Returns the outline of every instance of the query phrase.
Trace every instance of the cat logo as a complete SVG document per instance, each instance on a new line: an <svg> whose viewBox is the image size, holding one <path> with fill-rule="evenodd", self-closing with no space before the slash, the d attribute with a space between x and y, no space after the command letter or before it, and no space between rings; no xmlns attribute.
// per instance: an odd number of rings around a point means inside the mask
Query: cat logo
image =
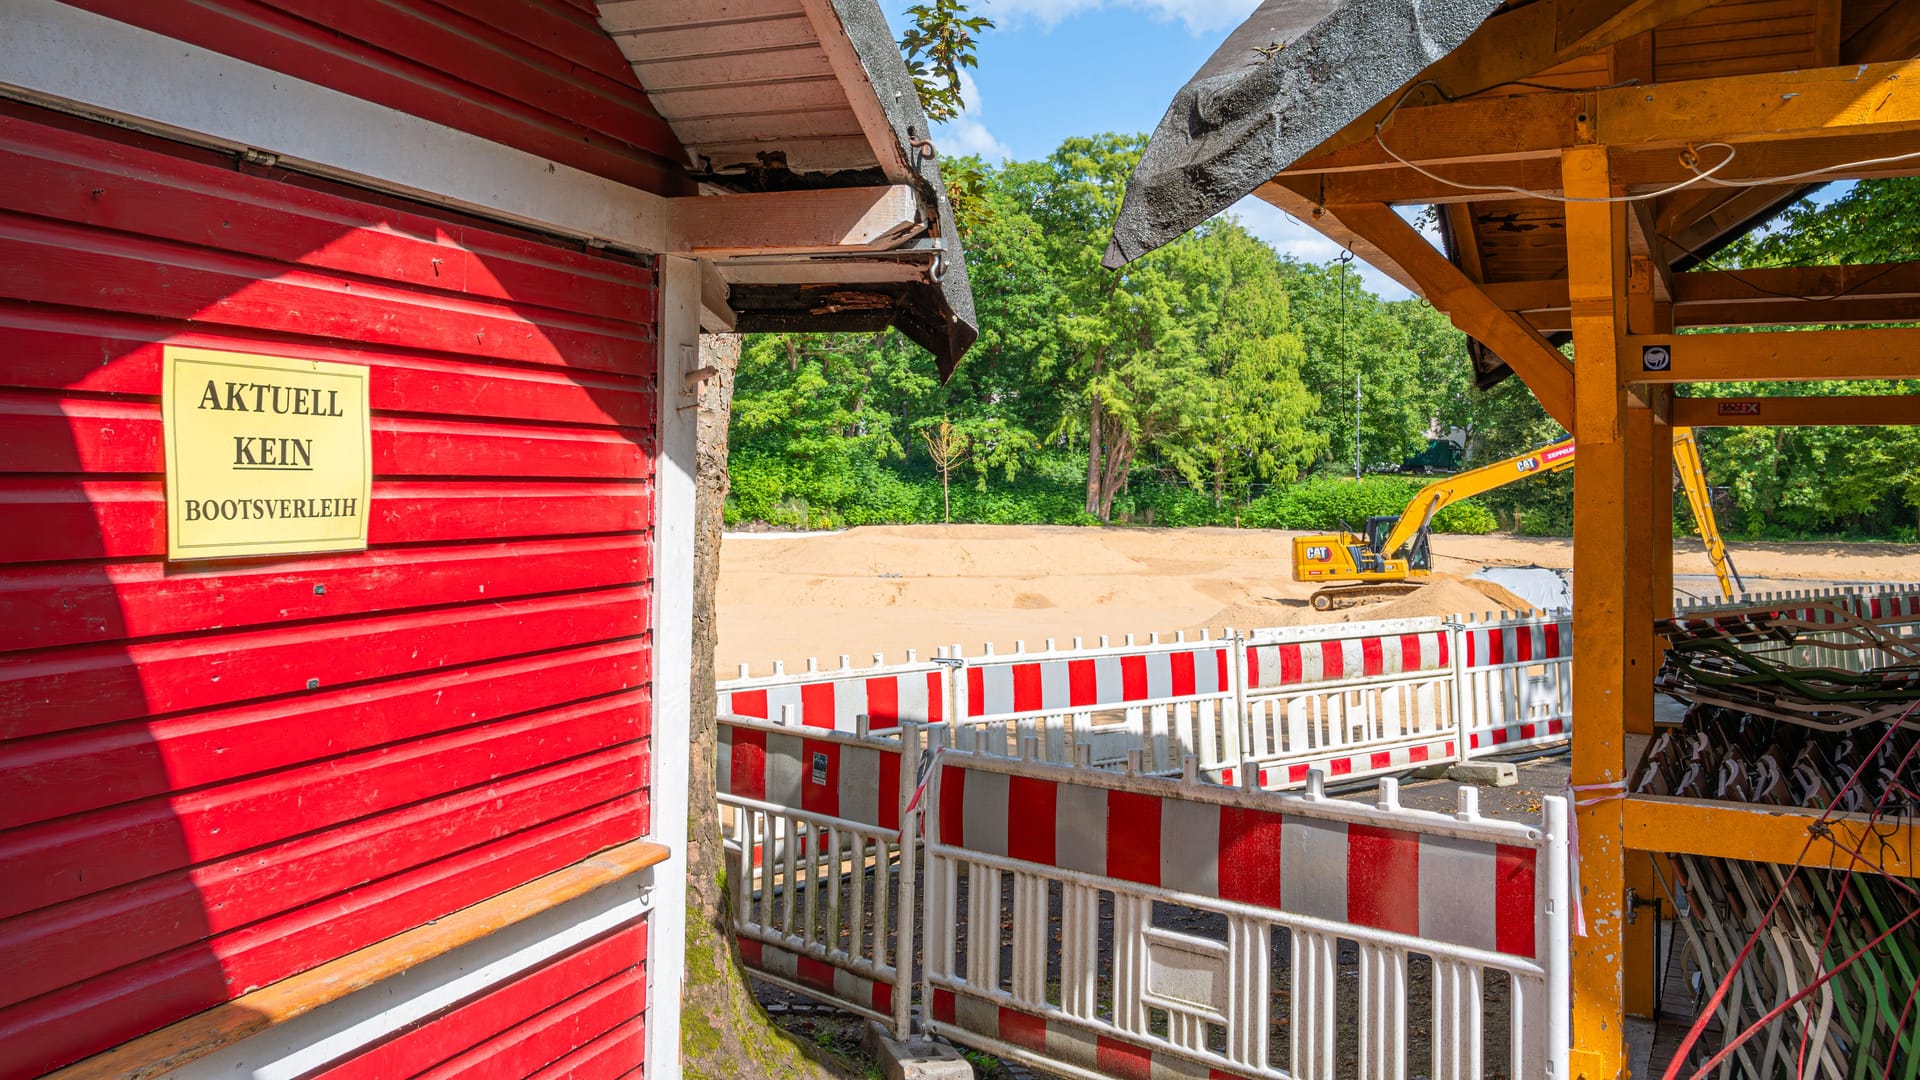
<svg viewBox="0 0 1920 1080"><path fill-rule="evenodd" d="M1540 467L1540 460L1538 456L1531 456L1516 462L1516 469L1521 473L1528 473L1534 471Z"/></svg>
<svg viewBox="0 0 1920 1080"><path fill-rule="evenodd" d="M1311 546L1306 549L1306 557L1311 561L1330 561L1331 555L1330 548L1325 546Z"/></svg>

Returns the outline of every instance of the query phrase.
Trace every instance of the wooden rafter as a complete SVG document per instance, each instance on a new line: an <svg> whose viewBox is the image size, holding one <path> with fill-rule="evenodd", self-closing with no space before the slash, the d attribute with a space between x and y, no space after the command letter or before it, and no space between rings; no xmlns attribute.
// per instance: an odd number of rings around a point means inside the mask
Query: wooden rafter
<svg viewBox="0 0 1920 1080"><path fill-rule="evenodd" d="M1840 60L1844 63L1859 63L1920 54L1920 6L1904 0L1890 5L1877 17L1842 43Z"/></svg>
<svg viewBox="0 0 1920 1080"><path fill-rule="evenodd" d="M1739 398L1673 398L1669 413L1673 425L1695 427L1734 426L1909 426L1920 424L1920 395Z"/></svg>
<svg viewBox="0 0 1920 1080"><path fill-rule="evenodd" d="M1523 320L1499 306L1389 206L1376 204L1340 208L1340 220L1354 235L1369 242L1418 284L1418 291L1453 320L1454 324L1489 348L1517 372L1532 389L1549 414L1571 430L1573 397L1573 370L1559 351Z"/></svg>
<svg viewBox="0 0 1920 1080"><path fill-rule="evenodd" d="M1647 383L1911 379L1920 377L1920 328L1898 328L1673 335L1630 335L1623 341L1627 356L1639 359L1647 347L1656 346L1669 350L1670 362L1663 370L1631 372L1629 381Z"/></svg>

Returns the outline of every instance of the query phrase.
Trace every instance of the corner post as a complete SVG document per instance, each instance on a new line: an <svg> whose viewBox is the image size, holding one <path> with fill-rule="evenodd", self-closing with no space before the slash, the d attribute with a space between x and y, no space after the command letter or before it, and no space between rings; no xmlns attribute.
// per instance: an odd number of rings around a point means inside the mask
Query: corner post
<svg viewBox="0 0 1920 1080"><path fill-rule="evenodd" d="M1623 1074L1625 1059L1623 955L1624 848L1622 802L1602 787L1624 779L1627 726L1651 712L1651 603L1647 586L1651 508L1651 416L1630 417L1627 388L1638 358L1624 355L1628 285L1626 207L1612 202L1567 203L1567 238L1576 386L1575 414L1581 461L1575 477L1574 706L1572 784L1585 807L1574 807L1581 844L1574 854L1587 936L1575 940L1572 965L1573 1035L1572 1072L1589 1080L1615 1080ZM1562 154L1563 188L1570 198L1603 198L1614 194L1607 148L1581 145Z"/></svg>

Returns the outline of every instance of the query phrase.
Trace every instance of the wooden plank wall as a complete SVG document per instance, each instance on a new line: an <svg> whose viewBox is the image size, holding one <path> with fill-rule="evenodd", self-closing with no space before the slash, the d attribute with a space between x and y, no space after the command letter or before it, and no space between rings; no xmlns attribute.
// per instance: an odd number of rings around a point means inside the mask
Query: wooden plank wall
<svg viewBox="0 0 1920 1080"><path fill-rule="evenodd" d="M657 193L692 194L682 168L687 157L672 129L651 104L619 49L597 23L590 0L173 0L67 0L76 6Z"/></svg>
<svg viewBox="0 0 1920 1080"><path fill-rule="evenodd" d="M0 1078L34 1075L470 904L647 832L655 279L649 268L288 178L237 172L231 161L14 107L0 119L0 355L0 783ZM162 343L364 364L372 370L374 484L368 553L166 565L160 392ZM630 986L611 999L635 1007Z"/></svg>

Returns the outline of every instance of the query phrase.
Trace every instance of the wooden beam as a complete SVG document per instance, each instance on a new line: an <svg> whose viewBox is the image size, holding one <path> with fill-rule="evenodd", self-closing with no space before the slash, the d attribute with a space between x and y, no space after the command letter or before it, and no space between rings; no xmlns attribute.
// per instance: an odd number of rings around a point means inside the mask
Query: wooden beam
<svg viewBox="0 0 1920 1080"><path fill-rule="evenodd" d="M1841 63L1863 63L1912 56L1920 52L1920 6L1906 0L1897 0L1842 44Z"/></svg>
<svg viewBox="0 0 1920 1080"><path fill-rule="evenodd" d="M673 251L712 259L738 255L884 250L897 247L926 229L915 189L906 185L690 197L671 200Z"/></svg>
<svg viewBox="0 0 1920 1080"><path fill-rule="evenodd" d="M844 92L865 139L886 178L893 183L911 183L915 174L903 155L898 136L892 127L879 96L831 0L797 0L811 25L838 83Z"/></svg>
<svg viewBox="0 0 1920 1080"><path fill-rule="evenodd" d="M48 1075L43 1080L143 1080L176 1070L217 1050L395 976L446 953L665 861L670 850L656 843L633 840L417 928L411 929L177 1022Z"/></svg>
<svg viewBox="0 0 1920 1080"><path fill-rule="evenodd" d="M1527 383L1548 413L1570 430L1573 417L1573 370L1557 348L1511 312L1499 307L1475 284L1390 207L1379 205L1344 207L1338 213L1346 227L1381 251L1420 285L1418 291L1460 328L1497 354Z"/></svg>
<svg viewBox="0 0 1920 1080"><path fill-rule="evenodd" d="M1920 297L1894 297L1823 301L1782 300L1771 304L1737 303L1696 303L1674 308L1674 326L1692 329L1791 326L1873 326L1891 324L1920 323ZM1570 330L1570 315L1566 307L1544 307L1522 312L1527 321L1545 335Z"/></svg>
<svg viewBox="0 0 1920 1080"><path fill-rule="evenodd" d="M1591 50L1597 42L1614 42L1689 13L1705 5L1677 4L1654 0L1556 0L1556 45L1559 53L1571 56Z"/></svg>
<svg viewBox="0 0 1920 1080"><path fill-rule="evenodd" d="M1473 215L1469 207L1461 204L1443 206L1440 212L1445 214L1455 250L1455 262L1466 276L1477 285L1484 281L1485 273L1481 248Z"/></svg>
<svg viewBox="0 0 1920 1080"><path fill-rule="evenodd" d="M1680 335L1633 335L1626 340L1630 365L1621 375L1629 382L1652 383L1748 381L1792 381L1920 378L1920 328L1900 328L1817 331L1733 332ZM1647 349L1667 349L1671 362L1662 370L1645 370Z"/></svg>
<svg viewBox="0 0 1920 1080"><path fill-rule="evenodd" d="M1813 0L1814 11L1813 54L1815 66L1832 66L1841 63L1842 0Z"/></svg>
<svg viewBox="0 0 1920 1080"><path fill-rule="evenodd" d="M1905 321L1905 317L1884 317L1908 309L1890 302L1920 299L1920 262L1830 266L1744 269L1736 271L1698 270L1669 276L1678 325L1757 325L1772 322L1856 322ZM1533 313L1567 309L1569 288L1564 278L1490 284L1483 288L1497 304L1510 310ZM1741 307L1752 309L1751 318L1725 318ZM1818 311L1817 317L1803 316L1802 311ZM1712 311L1713 318L1702 317L1702 310Z"/></svg>
<svg viewBox="0 0 1920 1080"><path fill-rule="evenodd" d="M1630 257L1646 261L1649 269L1652 298L1657 303L1671 303L1673 299L1671 260L1661 236L1653 223L1653 207L1649 200L1628 204L1627 231Z"/></svg>
<svg viewBox="0 0 1920 1080"><path fill-rule="evenodd" d="M1793 807L1778 807L1643 795L1624 800L1627 846L1637 850L1825 868L1879 870L1907 878L1916 877L1916 853L1920 853L1920 825L1898 819L1884 820L1870 828L1864 815L1834 813L1824 824L1831 837L1810 837L1809 828L1822 818L1820 811ZM1855 852L1864 852L1874 865L1857 861Z"/></svg>
<svg viewBox="0 0 1920 1080"><path fill-rule="evenodd" d="M1348 227L1339 212L1330 210L1287 186L1269 183L1257 188L1254 194L1349 250L1410 291L1425 296L1421 283L1399 265L1394 258Z"/></svg>
<svg viewBox="0 0 1920 1080"><path fill-rule="evenodd" d="M730 287L713 262L699 259L701 313L699 321L701 331L707 333L732 332L737 324L737 317L729 302Z"/></svg>
<svg viewBox="0 0 1920 1080"><path fill-rule="evenodd" d="M1795 426L1920 426L1920 395L1741 398L1673 398L1671 417L1676 426L1707 427L1746 426L1790 427Z"/></svg>
<svg viewBox="0 0 1920 1080"><path fill-rule="evenodd" d="M1626 778L1625 733L1650 719L1653 705L1649 530L1652 501L1651 419L1646 410L1630 410L1622 376L1628 283L1626 213L1622 204L1583 200L1566 206L1566 235L1577 387L1575 434L1581 447L1574 502L1575 581L1572 683L1574 711L1582 720L1574 729L1570 781L1579 790L1610 785ZM1574 943L1571 966L1573 1036L1572 1075L1596 1080L1624 1075L1625 861L1620 801L1596 800L1573 809L1579 839L1580 895L1589 933ZM1607 148L1589 145L1564 153L1564 184L1569 197L1601 201L1614 193Z"/></svg>
<svg viewBox="0 0 1920 1080"><path fill-rule="evenodd" d="M1561 28L1563 3L1532 3L1491 16L1462 46L1428 66L1418 77L1423 86L1414 90L1408 101L1417 102L1463 98L1531 77L1543 71L1708 7L1714 0L1584 0L1578 17L1594 16L1587 27L1564 35ZM1371 139L1375 125L1388 114L1401 95L1398 90L1322 144L1321 151L1330 152Z"/></svg>
<svg viewBox="0 0 1920 1080"><path fill-rule="evenodd" d="M1885 136L1920 132L1920 59L1902 61L1699 79L1595 91L1575 91L1477 99L1401 108L1375 138L1300 162L1287 172L1322 172L1399 166L1381 146L1382 140L1402 159L1427 164L1524 160L1594 141L1618 150L1678 150L1707 140L1735 144L1818 139L1847 135ZM1717 163L1714 147L1702 153L1702 168Z"/></svg>

